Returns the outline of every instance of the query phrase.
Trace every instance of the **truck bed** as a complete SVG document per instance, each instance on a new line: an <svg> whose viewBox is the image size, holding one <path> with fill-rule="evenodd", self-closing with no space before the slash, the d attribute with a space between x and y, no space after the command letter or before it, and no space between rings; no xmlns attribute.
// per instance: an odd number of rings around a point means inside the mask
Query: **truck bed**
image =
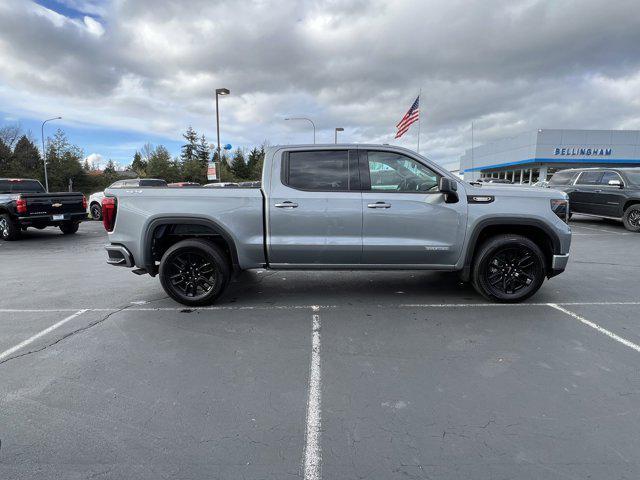
<svg viewBox="0 0 640 480"><path fill-rule="evenodd" d="M145 236L140 237L139 232L149 232L150 236L164 221L177 220L213 225L223 230L233 239L236 246L239 267L243 269L261 267L265 262L264 248L263 197L262 190L257 188L191 188L187 189L138 187L134 189L107 189L104 194L117 197L117 213L114 231L109 234L109 241L113 244L125 244L133 247L131 252L137 265L148 265L150 261L147 243L151 240ZM136 232L136 237L129 236Z"/></svg>

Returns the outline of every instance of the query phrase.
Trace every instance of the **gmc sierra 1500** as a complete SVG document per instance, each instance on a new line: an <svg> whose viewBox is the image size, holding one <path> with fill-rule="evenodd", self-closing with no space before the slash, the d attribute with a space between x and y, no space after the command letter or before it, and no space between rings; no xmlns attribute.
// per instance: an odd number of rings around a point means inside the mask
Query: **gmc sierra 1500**
<svg viewBox="0 0 640 480"><path fill-rule="evenodd" d="M538 290L544 281L566 269L572 233L567 223L568 195L551 189L482 186L465 183L435 163L411 151L397 147L377 145L301 145L269 148L264 163L261 188L190 189L140 188L107 190L103 205L103 221L109 237L108 264L136 267L135 273L157 275L169 296L186 305L208 305L221 295L235 271L260 268L283 269L419 269L459 271L463 281L471 281L478 292L492 301L515 302L528 298Z"/></svg>

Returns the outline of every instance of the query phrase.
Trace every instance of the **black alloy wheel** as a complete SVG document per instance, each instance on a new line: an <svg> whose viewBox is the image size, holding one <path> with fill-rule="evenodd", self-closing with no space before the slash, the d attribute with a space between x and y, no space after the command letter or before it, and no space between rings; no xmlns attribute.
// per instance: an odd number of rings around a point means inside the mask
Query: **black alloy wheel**
<svg viewBox="0 0 640 480"><path fill-rule="evenodd" d="M640 205L633 205L628 207L624 214L623 219L623 223L626 229L633 232L640 232Z"/></svg>
<svg viewBox="0 0 640 480"><path fill-rule="evenodd" d="M94 220L98 220L98 221L102 219L102 210L100 205L95 203L91 206L90 210L91 216Z"/></svg>
<svg viewBox="0 0 640 480"><path fill-rule="evenodd" d="M211 304L223 292L227 285L230 277L230 270L229 263L224 254L215 244L199 239L188 239L177 243L167 250L162 258L159 271L161 283L167 294L180 303L194 306Z"/></svg>
<svg viewBox="0 0 640 480"><path fill-rule="evenodd" d="M543 283L545 275L545 260L544 255L538 246L528 238L517 235L500 235L489 240L481 246L474 265L473 279L474 287L486 298L494 301L507 302L519 302L533 295Z"/></svg>
<svg viewBox="0 0 640 480"><path fill-rule="evenodd" d="M15 240L20 236L21 231L18 225L12 219L8 214L0 214L0 237L4 240L8 241Z"/></svg>

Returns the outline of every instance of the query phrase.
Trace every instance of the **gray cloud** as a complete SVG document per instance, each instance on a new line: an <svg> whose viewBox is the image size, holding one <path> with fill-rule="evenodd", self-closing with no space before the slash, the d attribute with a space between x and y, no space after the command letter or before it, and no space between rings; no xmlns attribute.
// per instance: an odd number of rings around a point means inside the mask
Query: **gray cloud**
<svg viewBox="0 0 640 480"><path fill-rule="evenodd" d="M455 1L441 2L417 0L392 3L378 0L258 1L221 1L115 0L106 6L97 1L65 0L68 5L96 19L66 19L26 1L5 0L0 9L0 102L15 111L39 115L64 107L66 119L98 125L132 129L176 138L188 123L212 136L212 90L219 85L229 87L233 94L224 100L222 111L225 135L233 144L253 144L268 138L272 143L307 140L309 135L304 124L282 122L284 115L312 115L321 130L320 139L331 141L333 126L344 126L343 140L393 142L394 126L422 87L424 148L431 157L444 162L454 161L469 144L469 124L474 119L479 143L533 128L640 128L637 94L640 81L640 21L634 13L638 2L502 0L479 2ZM410 134L399 143L412 147L416 138Z"/></svg>

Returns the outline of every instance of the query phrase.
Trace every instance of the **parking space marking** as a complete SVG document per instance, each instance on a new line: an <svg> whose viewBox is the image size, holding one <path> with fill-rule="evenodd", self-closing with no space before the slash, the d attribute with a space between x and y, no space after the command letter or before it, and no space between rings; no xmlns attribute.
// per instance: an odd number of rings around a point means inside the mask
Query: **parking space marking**
<svg viewBox="0 0 640 480"><path fill-rule="evenodd" d="M303 478L306 480L321 480L321 474L321 359L320 355L321 341L321 328L320 315L317 313L312 314L312 345L309 376L309 394L307 406L306 433L303 461ZM313 311L318 313L320 306L312 306Z"/></svg>
<svg viewBox="0 0 640 480"><path fill-rule="evenodd" d="M56 329L68 322L76 318L84 313L88 311L88 309L82 309L58 322L32 336L20 343L6 350L0 354L0 362L12 354L35 341L36 340Z"/></svg>
<svg viewBox="0 0 640 480"><path fill-rule="evenodd" d="M589 227L582 225L571 224L571 228L581 228L594 231L610 233L620 233L618 232L613 230L610 230L602 228ZM623 233L624 232L620 232L621 233Z"/></svg>
<svg viewBox="0 0 640 480"><path fill-rule="evenodd" d="M553 308L566 314L578 320L582 323L590 327L620 343L640 353L640 346L622 337L579 315L558 305L553 303L549 303L548 306Z"/></svg>
<svg viewBox="0 0 640 480"><path fill-rule="evenodd" d="M198 307L147 307L143 308L133 307L127 308L126 312L180 312L203 311L231 311L254 310L316 310L359 307L355 305L257 305L255 306L220 306ZM517 307L548 306L550 303L525 302L521 303L441 303L389 304L367 304L361 306L366 307L372 306L379 308L467 308L494 307L498 308ZM115 312L123 308L82 308L40 309L28 308L24 309L14 308L0 308L0 313L29 313L74 312L80 310L88 312ZM640 301L595 301L593 302L555 302L554 305L577 306L589 306L626 305L631 306L640 305Z"/></svg>

